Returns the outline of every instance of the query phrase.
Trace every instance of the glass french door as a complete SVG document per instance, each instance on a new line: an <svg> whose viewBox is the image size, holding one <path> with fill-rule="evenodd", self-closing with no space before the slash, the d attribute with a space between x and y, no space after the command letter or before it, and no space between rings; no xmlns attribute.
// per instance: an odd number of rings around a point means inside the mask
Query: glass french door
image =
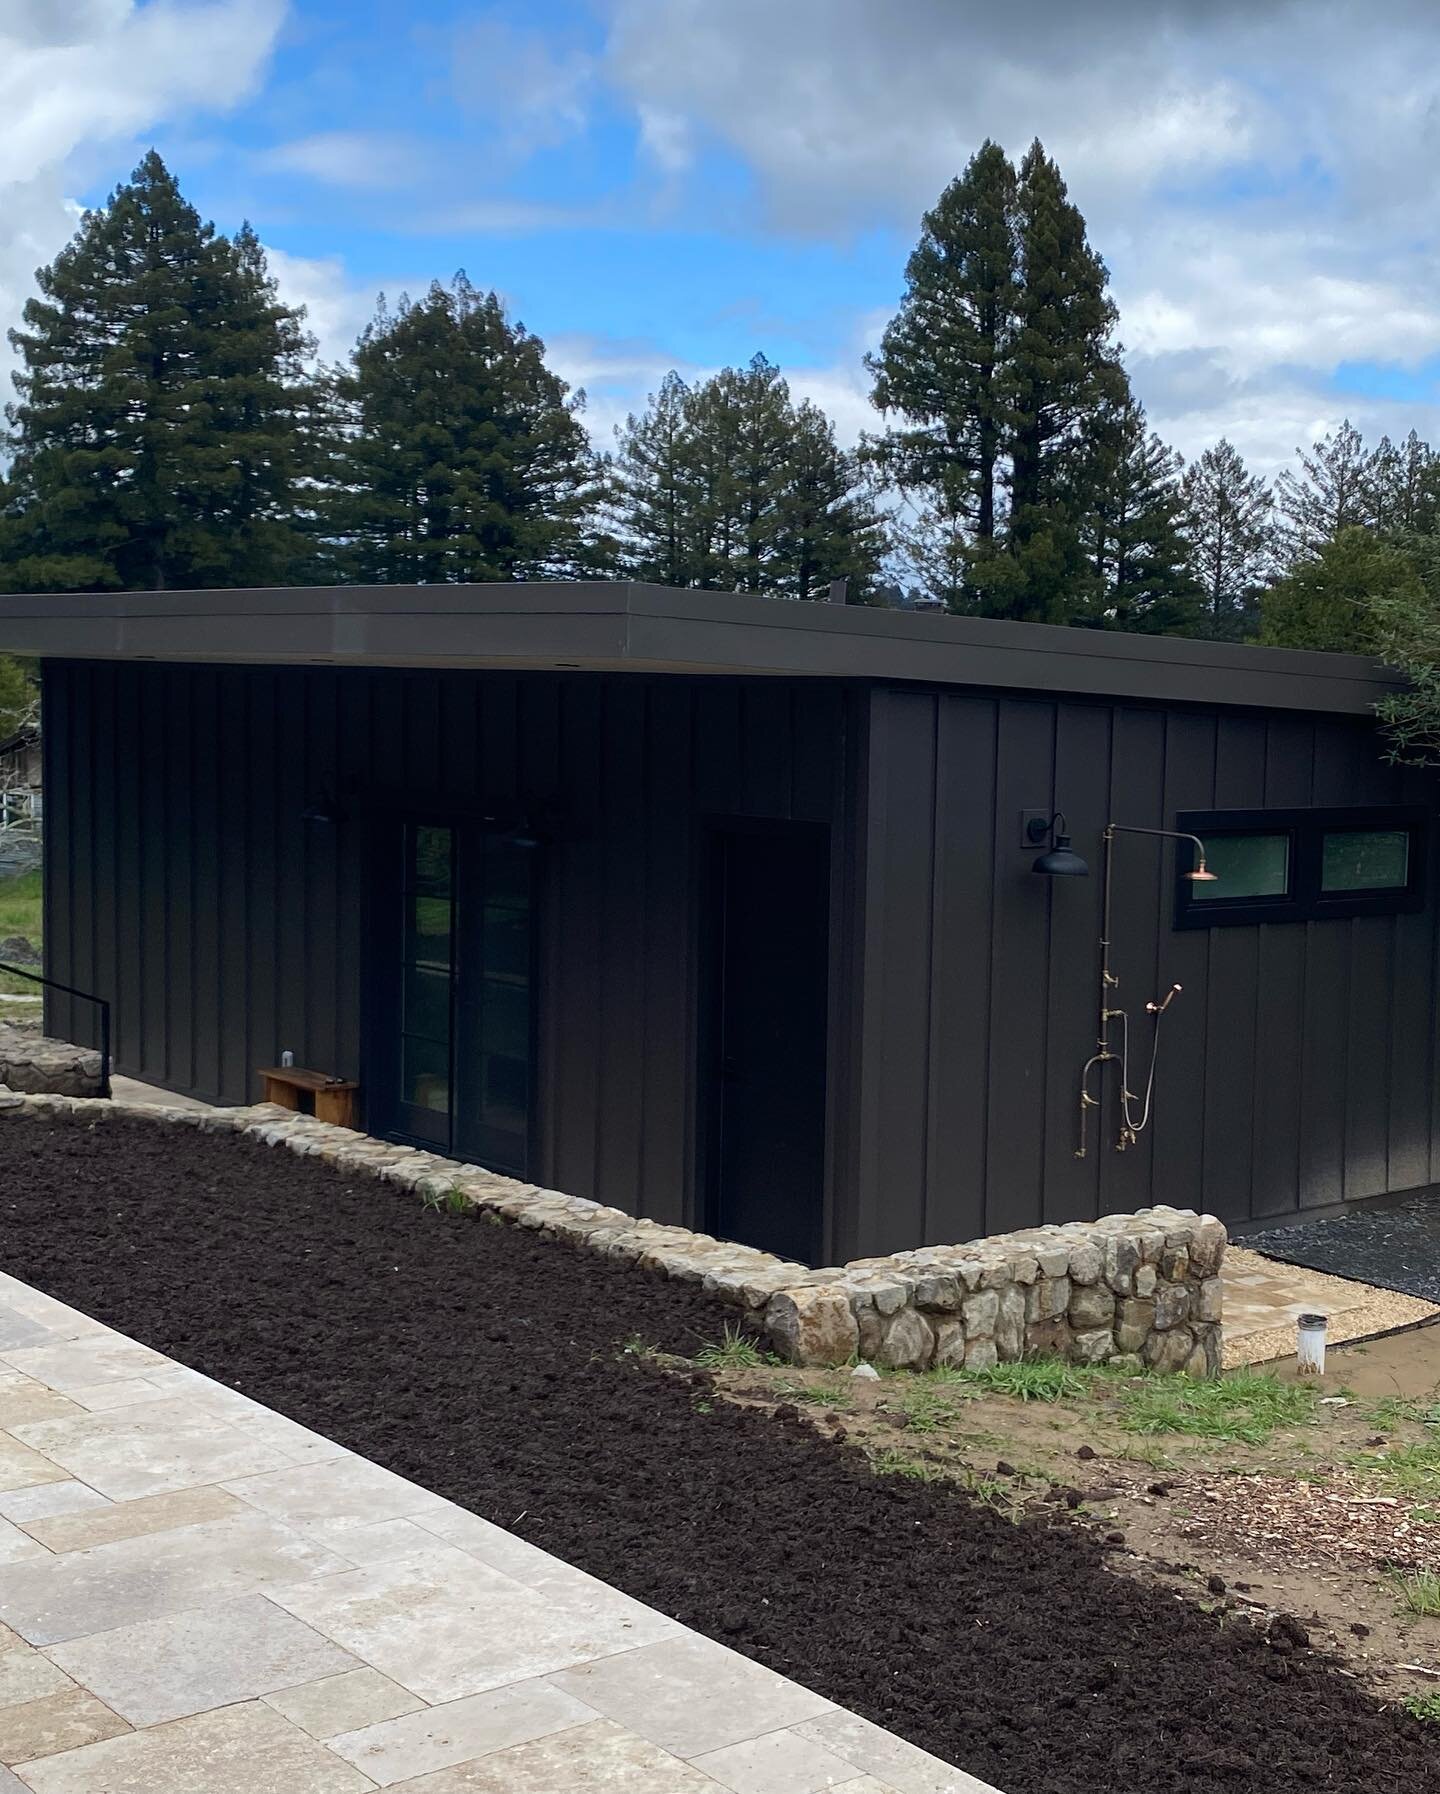
<svg viewBox="0 0 1440 1794"><path fill-rule="evenodd" d="M395 1023L384 1075L390 1078L391 1131L504 1172L524 1176L529 1165L534 1071L534 849L478 825L412 821L402 825L397 977L393 977Z"/></svg>

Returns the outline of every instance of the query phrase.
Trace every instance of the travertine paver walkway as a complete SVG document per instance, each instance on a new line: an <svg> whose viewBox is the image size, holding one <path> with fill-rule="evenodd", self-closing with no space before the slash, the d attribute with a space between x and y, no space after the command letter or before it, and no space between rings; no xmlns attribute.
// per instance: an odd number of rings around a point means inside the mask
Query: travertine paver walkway
<svg viewBox="0 0 1440 1794"><path fill-rule="evenodd" d="M0 1765L0 1794L340 1794L379 1787L415 1794L688 1794L718 1789L737 1794L990 1794L981 1783L507 1533L13 1279L0 1274Z"/></svg>

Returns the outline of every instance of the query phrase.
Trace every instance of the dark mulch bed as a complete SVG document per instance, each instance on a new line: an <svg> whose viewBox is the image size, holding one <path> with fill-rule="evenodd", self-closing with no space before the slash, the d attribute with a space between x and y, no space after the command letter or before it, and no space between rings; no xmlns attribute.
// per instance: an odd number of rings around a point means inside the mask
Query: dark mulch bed
<svg viewBox="0 0 1440 1794"><path fill-rule="evenodd" d="M1245 1623L1220 1624L1184 1601L1107 1570L1093 1536L1069 1526L1011 1525L954 1490L874 1476L857 1453L792 1422L698 1401L704 1390L616 1350L631 1335L682 1353L719 1336L728 1313L702 1296L510 1229L424 1211L403 1196L254 1143L118 1121L93 1129L0 1122L0 1264L13 1273L405 1474L1015 1794L1092 1794L1097 1791L1427 1794L1440 1789L1437 1733L1380 1708L1352 1682L1304 1651L1280 1654Z"/></svg>
<svg viewBox="0 0 1440 1794"><path fill-rule="evenodd" d="M1440 1302L1440 1199L1428 1194L1396 1205L1359 1210L1346 1216L1320 1221L1309 1221L1246 1235L1239 1243L1272 1258L1409 1294L1431 1302Z"/></svg>

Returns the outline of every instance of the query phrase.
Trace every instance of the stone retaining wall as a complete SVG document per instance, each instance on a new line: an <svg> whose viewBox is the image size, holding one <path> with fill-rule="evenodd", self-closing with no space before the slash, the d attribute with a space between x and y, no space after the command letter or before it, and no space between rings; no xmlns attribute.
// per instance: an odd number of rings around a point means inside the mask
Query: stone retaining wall
<svg viewBox="0 0 1440 1794"><path fill-rule="evenodd" d="M101 1086L100 1053L9 1024L0 1022L0 1084L13 1092L58 1094L75 1097L97 1096Z"/></svg>
<svg viewBox="0 0 1440 1794"><path fill-rule="evenodd" d="M1161 1206L1088 1223L1070 1223L811 1270L759 1251L508 1178L417 1149L388 1143L272 1105L230 1109L190 1110L49 1095L0 1095L0 1114L91 1125L119 1116L242 1134L322 1160L344 1173L368 1175L434 1203L462 1199L490 1216L713 1291L782 1356L799 1365L839 1364L857 1355L887 1368L947 1365L979 1369L1032 1354L1056 1355L1080 1363L1120 1362L1199 1375L1218 1374L1221 1351L1221 1269L1228 1236L1218 1219Z"/></svg>

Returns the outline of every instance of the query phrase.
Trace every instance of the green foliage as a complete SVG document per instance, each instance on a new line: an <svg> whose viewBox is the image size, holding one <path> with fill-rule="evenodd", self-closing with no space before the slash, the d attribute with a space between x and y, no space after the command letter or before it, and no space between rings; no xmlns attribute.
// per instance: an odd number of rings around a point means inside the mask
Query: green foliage
<svg viewBox="0 0 1440 1794"><path fill-rule="evenodd" d="M1405 545L1358 526L1350 526L1317 548L1263 595L1261 602L1261 639L1264 644L1374 654L1384 633L1378 612L1383 607L1396 618L1424 618L1430 605L1415 553Z"/></svg>
<svg viewBox="0 0 1440 1794"><path fill-rule="evenodd" d="M1250 475L1240 455L1223 437L1186 469L1181 484L1183 527L1190 549L1190 570L1199 587L1201 611L1199 626L1204 634L1217 639L1242 639L1252 628L1271 555L1272 493L1261 478Z"/></svg>
<svg viewBox="0 0 1440 1794"><path fill-rule="evenodd" d="M796 406L778 369L762 355L743 368L727 368L692 390L672 372L640 416L632 415L618 433L618 450L612 473L612 500L626 573L667 583L807 599L824 598L833 579L847 578L855 601L864 601L875 581L884 551L884 529L856 457L838 448L830 420L808 400Z"/></svg>
<svg viewBox="0 0 1440 1794"><path fill-rule="evenodd" d="M1428 1499L1440 1498L1440 1439L1429 1442L1396 1446L1384 1451L1359 1454L1353 1461L1356 1468L1375 1486L1385 1491Z"/></svg>
<svg viewBox="0 0 1440 1794"><path fill-rule="evenodd" d="M869 451L912 502L915 520L905 539L912 566L952 609L1036 620L1136 625L1170 594L1163 566L1184 560L1172 538L1176 507L1157 495L1175 476L1162 450L1116 442L1102 454L1106 417L1123 415L1130 393L1112 341L1115 318L1104 269L1055 164L1036 141L1016 172L998 146L988 141L925 219L920 241L909 262L903 304L871 362L875 403L896 421Z"/></svg>
<svg viewBox="0 0 1440 1794"><path fill-rule="evenodd" d="M9 656L0 655L0 737L7 737L39 715L39 693L34 664Z"/></svg>
<svg viewBox="0 0 1440 1794"><path fill-rule="evenodd" d="M1099 1379L1096 1372L1072 1365L1058 1358L1035 1357L997 1365L985 1370L967 1370L962 1373L964 1383L973 1388L1027 1402L1034 1401L1052 1403L1089 1394Z"/></svg>
<svg viewBox="0 0 1440 1794"><path fill-rule="evenodd" d="M1077 460L1082 486L1077 512L1094 579L1100 621L1125 630L1153 633L1194 633L1199 628L1201 592L1189 569L1190 549L1183 532L1184 501L1179 486L1179 459L1147 426L1140 404L1127 396L1119 401L1104 403L1089 421L1086 453Z"/></svg>
<svg viewBox="0 0 1440 1794"><path fill-rule="evenodd" d="M1182 1376L1149 1378L1137 1388L1121 1390L1121 1424L1126 1430L1144 1434L1174 1433L1261 1445L1279 1428L1306 1423L1315 1417L1316 1391L1301 1384L1286 1383L1267 1373L1244 1370L1213 1380L1196 1380Z"/></svg>
<svg viewBox="0 0 1440 1794"><path fill-rule="evenodd" d="M201 221L153 150L102 209L86 213L75 238L37 278L40 290L11 339L20 357L15 402L7 408L13 460L1 508L5 581L14 589L153 589L284 583L296 577L304 548L298 525L300 481L308 470L306 355L311 348L298 311L279 302L258 241L246 226L232 242Z"/></svg>
<svg viewBox="0 0 1440 1794"><path fill-rule="evenodd" d="M695 1361L700 1367L716 1369L757 1368L767 1363L765 1355L752 1339L727 1322L721 1343L706 1346L696 1354Z"/></svg>
<svg viewBox="0 0 1440 1794"><path fill-rule="evenodd" d="M891 1475L924 1482L935 1481L940 1473L935 1467L896 1448L890 1447L870 1453L871 1468L879 1475Z"/></svg>
<svg viewBox="0 0 1440 1794"><path fill-rule="evenodd" d="M591 530L599 472L577 413L584 395L569 396L566 384L545 365L543 342L507 319L497 295L479 293L460 272L448 288L435 282L421 302L402 297L393 313L384 300L331 389L331 465L320 525L337 576L363 583L441 583L574 577L603 568L607 551Z"/></svg>
<svg viewBox="0 0 1440 1794"><path fill-rule="evenodd" d="M1440 1618L1440 1574L1424 1569L1411 1572L1396 1572L1392 1574L1392 1582L1404 1606L1411 1612L1421 1617Z"/></svg>
<svg viewBox="0 0 1440 1794"><path fill-rule="evenodd" d="M1405 1697L1401 1704L1410 1716L1423 1722L1440 1724L1440 1690L1422 1695L1413 1695Z"/></svg>
<svg viewBox="0 0 1440 1794"><path fill-rule="evenodd" d="M1375 1423L1388 1428L1406 1422L1413 1422L1440 1428L1440 1395L1433 1393L1425 1397L1390 1397L1378 1403L1373 1411Z"/></svg>
<svg viewBox="0 0 1440 1794"><path fill-rule="evenodd" d="M1321 438L1309 452L1297 448L1299 470L1283 469L1275 481L1276 521L1281 543L1292 564L1317 554L1347 530L1368 526L1375 521L1374 483L1371 462L1359 433L1346 418L1338 430Z"/></svg>

